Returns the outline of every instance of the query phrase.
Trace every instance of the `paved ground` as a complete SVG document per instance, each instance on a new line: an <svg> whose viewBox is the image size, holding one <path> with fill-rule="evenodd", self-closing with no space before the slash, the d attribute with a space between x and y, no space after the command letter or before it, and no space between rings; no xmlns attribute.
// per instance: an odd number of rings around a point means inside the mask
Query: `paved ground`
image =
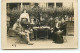
<svg viewBox="0 0 80 53"><path fill-rule="evenodd" d="M30 49L33 48L34 49L39 48L37 49L44 48L57 48L55 47L60 48L62 48L60 47L64 48L64 46L68 48L70 48L68 47L74 48L75 43L74 42L74 36L68 36L64 37L64 43L62 44L51 43L54 41L50 40L34 40L30 41L35 44L32 45L29 45L25 43L22 39L19 39L21 38L17 36L15 37L8 37L8 44L11 45L15 46L15 44L17 49L18 47L23 48L24 46L24 50L26 48Z"/></svg>

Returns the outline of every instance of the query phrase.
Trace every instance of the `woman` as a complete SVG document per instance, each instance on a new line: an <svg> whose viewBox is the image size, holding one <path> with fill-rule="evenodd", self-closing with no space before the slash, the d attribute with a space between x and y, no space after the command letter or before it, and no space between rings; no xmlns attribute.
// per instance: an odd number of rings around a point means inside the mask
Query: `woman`
<svg viewBox="0 0 80 53"><path fill-rule="evenodd" d="M58 20L56 23L54 33L55 34L54 39L55 43L63 43L64 42L62 34L63 32L63 30L61 30L61 21Z"/></svg>

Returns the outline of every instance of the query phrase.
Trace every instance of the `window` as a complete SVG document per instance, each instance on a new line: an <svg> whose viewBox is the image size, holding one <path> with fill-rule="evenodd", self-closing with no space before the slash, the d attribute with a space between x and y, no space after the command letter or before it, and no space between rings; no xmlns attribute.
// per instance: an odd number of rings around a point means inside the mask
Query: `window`
<svg viewBox="0 0 80 53"><path fill-rule="evenodd" d="M29 10L29 7L30 3L23 3L23 9Z"/></svg>
<svg viewBox="0 0 80 53"><path fill-rule="evenodd" d="M54 7L54 3L48 3L48 7L54 8L52 7Z"/></svg>
<svg viewBox="0 0 80 53"><path fill-rule="evenodd" d="M10 9L17 8L17 5L19 4L20 6L20 3L12 3L7 3L7 7L8 5L9 4L10 8Z"/></svg>
<svg viewBox="0 0 80 53"><path fill-rule="evenodd" d="M23 3L23 5L29 5L31 3Z"/></svg>
<svg viewBox="0 0 80 53"><path fill-rule="evenodd" d="M40 4L36 3L33 5L37 6Z"/></svg>
<svg viewBox="0 0 80 53"><path fill-rule="evenodd" d="M62 7L63 4L61 3L56 3L56 7Z"/></svg>

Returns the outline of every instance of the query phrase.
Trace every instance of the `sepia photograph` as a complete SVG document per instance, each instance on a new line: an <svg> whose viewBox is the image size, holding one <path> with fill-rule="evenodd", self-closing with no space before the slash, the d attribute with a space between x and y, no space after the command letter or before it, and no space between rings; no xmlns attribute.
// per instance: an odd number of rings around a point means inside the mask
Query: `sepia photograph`
<svg viewBox="0 0 80 53"><path fill-rule="evenodd" d="M64 48L78 48L78 33L77 28L78 28L77 24L78 20L76 19L78 19L77 4L77 0L76 1L74 0L47 0L41 1L43 0L34 0L36 1L29 0L25 0L27 1L23 0L24 1L17 0L12 1L10 0L3 0L2 3L2 49L52 49L59 48L57 49Z"/></svg>

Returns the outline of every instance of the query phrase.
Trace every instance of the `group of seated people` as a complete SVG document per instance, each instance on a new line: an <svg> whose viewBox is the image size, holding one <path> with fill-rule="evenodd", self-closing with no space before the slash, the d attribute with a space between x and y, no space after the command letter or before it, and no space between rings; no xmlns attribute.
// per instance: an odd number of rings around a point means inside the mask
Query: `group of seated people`
<svg viewBox="0 0 80 53"><path fill-rule="evenodd" d="M33 34L33 29L31 28L29 28L29 25L26 29L22 20L23 19L27 18L29 20L27 20L29 24L30 22L29 14L25 12L27 11L25 10L24 9L24 13L21 14L19 19L17 19L17 20L13 26L13 28L12 28L14 32L20 36L22 38L23 38L28 45L32 45L34 44L30 42L30 36L29 36L32 32ZM66 32L65 26L66 26L64 18L61 19L57 17L55 18L55 22L54 26L56 26L51 28L51 33L53 41L53 42L58 43L63 43L64 42L63 37L63 36Z"/></svg>

